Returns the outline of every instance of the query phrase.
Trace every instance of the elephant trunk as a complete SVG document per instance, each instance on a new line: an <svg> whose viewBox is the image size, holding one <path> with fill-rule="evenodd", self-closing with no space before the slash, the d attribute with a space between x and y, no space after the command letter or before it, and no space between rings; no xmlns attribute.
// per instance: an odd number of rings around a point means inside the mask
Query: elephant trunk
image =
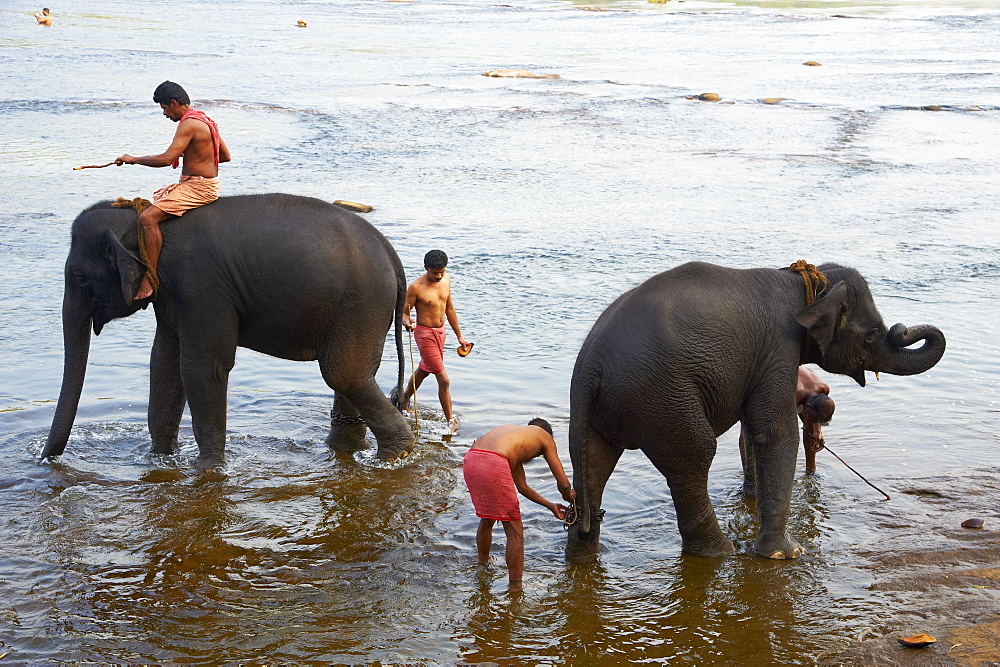
<svg viewBox="0 0 1000 667"><path fill-rule="evenodd" d="M72 304L70 295L67 291L63 306L64 370L61 390L55 413L46 443L41 454L42 459L60 455L64 452L76 415L86 373L90 344L90 331L92 320L89 314L83 312Z"/></svg>
<svg viewBox="0 0 1000 667"><path fill-rule="evenodd" d="M887 333L880 351L872 359L872 370L898 375L913 375L927 371L939 361L945 350L946 343L944 335L938 328L931 325L921 325L909 328L898 322ZM911 345L923 340L924 344L916 349L906 349Z"/></svg>

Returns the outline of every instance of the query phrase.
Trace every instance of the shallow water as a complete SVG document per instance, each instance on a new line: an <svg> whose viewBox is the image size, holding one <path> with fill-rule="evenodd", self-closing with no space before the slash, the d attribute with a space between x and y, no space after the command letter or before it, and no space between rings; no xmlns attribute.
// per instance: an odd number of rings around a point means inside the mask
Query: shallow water
<svg viewBox="0 0 1000 667"><path fill-rule="evenodd" d="M237 662L249 660L607 662L676 659L704 662L796 662L885 630L896 599L873 587L880 545L934 548L935 542L898 519L922 511L918 497L898 493L913 478L933 478L953 492L998 465L1000 229L999 14L992 2L927 0L645 3L614 1L212 3L180 2L80 2L55 10L52 29L33 26L34 6L18 1L0 6L0 369L0 451L8 462L0 481L0 648L13 660ZM58 464L37 464L62 379L61 275L72 217L99 198L147 195L174 177L162 170L134 168L71 171L71 167L161 151L173 130L149 99L157 82L178 80L220 124L235 159L223 169L225 194L276 191L373 204L367 218L389 236L413 279L431 246L447 250L463 332L478 345L471 357L448 359L461 432L449 441L429 387L417 395L423 415L421 444L406 465L380 465L369 455L330 455L323 443L331 396L315 367L240 350L230 382L228 464L220 474L196 475L189 418L178 457L152 458L145 426L148 353L155 325L150 311L111 324L93 342L83 400L67 453ZM567 566L562 529L542 508L525 506L527 576L524 596L507 596L499 531L492 568L481 572L472 549L476 524L460 474L460 458L473 439L495 425L543 416L551 420L567 466L568 385L575 355L590 325L613 297L655 273L696 258L736 267L785 266L799 259L853 265L866 276L886 323L937 324L949 338L943 361L926 374L857 386L848 378L825 375L840 409L826 433L830 447L894 497L887 502L829 455L820 453L820 476L796 480L791 529L809 553L795 562L773 563L742 551L721 561L682 556L665 483L639 453L627 451L608 485L600 562ZM755 535L754 507L742 495L734 432L722 436L709 488L725 531L743 543ZM559 73L560 80L493 79L478 75L496 67ZM557 493L542 463L533 463L528 482L548 497ZM378 379L387 390L395 376L394 351L388 345ZM702 92L718 92L720 104L688 99Z"/></svg>

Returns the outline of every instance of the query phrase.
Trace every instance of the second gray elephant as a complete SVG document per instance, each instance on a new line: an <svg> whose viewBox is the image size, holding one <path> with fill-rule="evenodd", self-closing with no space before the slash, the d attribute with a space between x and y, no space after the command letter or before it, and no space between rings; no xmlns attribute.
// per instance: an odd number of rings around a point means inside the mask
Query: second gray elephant
<svg viewBox="0 0 1000 667"><path fill-rule="evenodd" d="M808 304L802 275L789 270L763 269L738 270L694 261L660 274L619 297L599 318L582 346L573 372L569 439L579 517L568 533L567 554L573 561L595 556L600 532L600 506L607 481L624 449L640 449L667 479L685 552L718 557L735 551L732 541L721 531L706 487L719 436L740 420L748 436L748 487L755 481L760 527L753 549L762 556L795 559L803 549L786 531L798 448L795 394L798 365L812 363L829 372L848 375L864 387L866 370L908 376L926 371L936 364L945 350L945 337L935 326L885 326L865 281L857 271L831 263L820 267L829 285L813 291L815 302ZM926 341L919 349L904 349L921 340Z"/></svg>
<svg viewBox="0 0 1000 667"><path fill-rule="evenodd" d="M333 449L354 450L366 447L366 422L375 434L380 458L404 457L414 446L414 437L404 418L380 390L374 377L381 360L387 330L394 324L398 367L397 386L401 388L403 373L401 322L406 286L402 264L388 240L367 221L334 205L315 199L282 194L227 197L162 223L163 247L158 266L160 289L154 305L157 327L150 360L149 424L153 453L172 453L178 446L178 430L185 404L189 405L202 468L222 463L225 444L228 381L238 345L280 358L302 361L317 360L324 379L335 392L333 421L327 442ZM130 316L149 302L133 300L146 269L138 255L135 209L112 208L107 201L82 211L73 224L71 245L65 268L65 288L62 313L65 353L62 389L42 458L63 454L76 413L87 367L91 328L96 336L113 319Z"/></svg>

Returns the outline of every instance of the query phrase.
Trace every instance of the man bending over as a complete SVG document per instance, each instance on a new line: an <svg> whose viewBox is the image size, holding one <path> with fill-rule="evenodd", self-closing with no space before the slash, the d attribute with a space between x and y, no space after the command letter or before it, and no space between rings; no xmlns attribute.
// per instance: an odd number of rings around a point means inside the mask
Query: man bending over
<svg viewBox="0 0 1000 667"><path fill-rule="evenodd" d="M464 457L463 474L479 519L476 541L479 563L488 563L492 539L492 530L496 521L501 521L507 538L505 553L509 577L509 591L521 590L524 563L523 530L518 499L515 490L528 499L547 508L559 519L565 519L566 507L547 500L527 484L523 464L540 455L544 457L557 483L557 487L564 500L571 503L576 496L559 460L551 427L544 419L534 418L525 426L509 425L499 426L477 439Z"/></svg>

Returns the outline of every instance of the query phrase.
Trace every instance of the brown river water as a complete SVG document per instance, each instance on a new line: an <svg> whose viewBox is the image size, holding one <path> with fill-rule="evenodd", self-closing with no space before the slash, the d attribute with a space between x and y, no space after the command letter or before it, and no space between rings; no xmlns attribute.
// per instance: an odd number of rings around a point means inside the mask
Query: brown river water
<svg viewBox="0 0 1000 667"><path fill-rule="evenodd" d="M682 2L527 0L236 2L81 0L53 8L52 28L33 25L38 6L15 0L0 5L0 453L0 664L55 662L616 664L627 662L724 663L964 663L1000 660L1000 437L1000 176L1000 11L986 0L689 0ZM323 445L332 397L313 363L293 363L240 349L230 383L226 467L198 475L189 416L182 424L180 455L153 458L145 423L152 312L111 323L93 343L83 399L67 452L58 462L37 462L60 386L62 270L73 216L100 198L147 196L175 177L164 170L132 168L74 171L70 167L163 150L173 129L150 99L156 83L177 80L220 125L234 157L222 172L224 194L277 191L372 204L369 219L392 241L413 279L428 248L446 249L463 333L477 344L469 358L447 357L461 431L449 438L429 384L418 394L422 434L413 456L401 464L381 464L370 452L334 456ZM756 508L742 493L735 432L721 436L709 489L725 532L738 542L737 554L718 560L682 555L666 483L639 452L626 452L607 488L601 554L596 564L567 564L564 531L545 509L525 502L526 579L523 594L508 594L499 528L489 568L476 565L474 516L461 475L461 457L475 438L495 425L549 418L567 468L568 388L574 358L592 322L617 295L653 274L694 259L737 267L786 266L799 258L855 266L866 276L886 323L936 324L949 339L942 362L922 376L869 378L867 387L824 373L839 408L825 435L832 449L893 498L886 500L829 454L819 453L819 475L796 478L790 529L807 551L796 561L774 562L752 555ZM560 74L560 79L493 79L479 75L497 67ZM543 461L527 465L528 482L549 498L557 494ZM924 650L903 649L894 639L922 631L940 640ZM388 344L378 378L387 392L395 377L394 350ZM959 527L974 515L986 519L982 531ZM720 103L690 99L705 91L719 94Z"/></svg>

